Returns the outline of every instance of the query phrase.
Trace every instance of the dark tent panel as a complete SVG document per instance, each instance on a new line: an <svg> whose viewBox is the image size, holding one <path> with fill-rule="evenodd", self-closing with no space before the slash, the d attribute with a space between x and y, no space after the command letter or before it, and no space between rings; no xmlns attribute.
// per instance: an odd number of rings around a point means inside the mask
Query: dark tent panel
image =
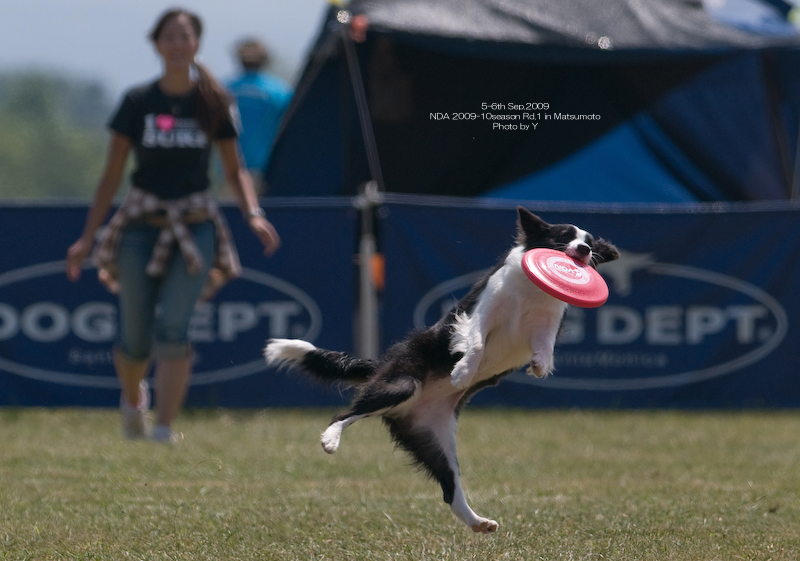
<svg viewBox="0 0 800 561"><path fill-rule="evenodd" d="M759 33L714 21L698 2L611 0L606 2L525 0L379 0L350 3L348 13L332 8L312 52L276 142L266 178L272 195L355 195L365 181L376 179L387 192L557 200L664 202L724 200L788 199L792 195L800 97L800 40L795 33ZM371 152L380 167L368 165Z"/></svg>
<svg viewBox="0 0 800 561"><path fill-rule="evenodd" d="M624 201L633 200L669 202L691 201L788 199L791 174L782 157L781 147L790 144L789 125L798 121L796 115L780 118L776 129L769 114L770 92L762 79L765 69L759 54L746 54L718 64L664 95L657 101L599 139L552 166L489 191L488 195L507 198L528 198L548 200ZM569 188L569 197L558 191ZM786 160L792 162L793 153Z"/></svg>
<svg viewBox="0 0 800 561"><path fill-rule="evenodd" d="M690 52L729 51L735 49L753 49L786 45L784 34L754 32L718 22L707 13L700 1L684 0L570 0L564 1L538 0L357 0L349 4L348 10L354 14L364 14L368 19L370 27L376 34L404 38L409 42L458 51L471 50L472 56L485 55L507 58L509 50L517 56L542 60L547 55L553 55L558 62L568 55L583 59L594 54L609 58L626 58L651 53L663 55L678 55Z"/></svg>

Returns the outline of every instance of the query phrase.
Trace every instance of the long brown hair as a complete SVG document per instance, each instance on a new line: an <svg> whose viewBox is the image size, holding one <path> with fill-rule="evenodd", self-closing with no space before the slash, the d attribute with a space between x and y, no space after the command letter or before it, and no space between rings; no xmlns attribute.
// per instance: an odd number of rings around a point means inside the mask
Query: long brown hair
<svg viewBox="0 0 800 561"><path fill-rule="evenodd" d="M198 75L198 82L197 121L201 128L212 141L215 136L219 126L229 113L231 102L231 97L205 66L196 61L194 62ZM204 27L201 20L196 14L181 8L174 8L164 12L158 20L149 35L149 39L156 43L165 25L173 18L183 15L188 17L199 41Z"/></svg>

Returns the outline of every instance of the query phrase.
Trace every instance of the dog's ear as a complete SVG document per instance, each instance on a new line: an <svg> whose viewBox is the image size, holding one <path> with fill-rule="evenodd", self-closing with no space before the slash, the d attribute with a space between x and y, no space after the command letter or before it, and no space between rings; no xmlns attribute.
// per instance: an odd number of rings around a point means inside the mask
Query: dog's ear
<svg viewBox="0 0 800 561"><path fill-rule="evenodd" d="M592 251L594 255L598 257L598 263L613 261L620 257L619 251L617 249L614 245L602 239L599 239L594 242L592 246Z"/></svg>
<svg viewBox="0 0 800 561"><path fill-rule="evenodd" d="M541 238L546 235L551 226L539 217L523 207L519 205L518 210L518 231L517 242L521 245L528 245L528 240L532 238L537 239Z"/></svg>

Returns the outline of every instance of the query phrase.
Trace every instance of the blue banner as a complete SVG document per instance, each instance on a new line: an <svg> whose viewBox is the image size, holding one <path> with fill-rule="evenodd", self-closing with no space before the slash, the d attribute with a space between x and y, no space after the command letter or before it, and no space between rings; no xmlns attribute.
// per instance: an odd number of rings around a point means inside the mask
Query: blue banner
<svg viewBox="0 0 800 561"><path fill-rule="evenodd" d="M596 309L570 308L555 353L556 373L542 381L517 372L474 398L476 404L524 407L663 407L692 408L800 407L800 386L794 379L799 330L800 208L790 205L678 205L671 208L532 203L526 206L550 222L574 224L616 244L623 258L599 268L611 288L608 303ZM234 208L224 208L239 250L245 274L197 309L190 333L196 353L188 407L340 406L345 397L298 374L266 370L260 353L268 337L299 337L325 348L353 352L358 289L356 261L359 216L350 199L275 199L269 200L268 214L283 238L283 247L269 260ZM88 209L84 206L0 205L0 406L116 406L119 395L110 353L117 327L117 299L102 288L90 267L75 285L65 278L63 260L68 245L79 236ZM385 288L381 295L380 320L383 347L406 336L409 330L430 325L515 243L516 204L498 201L390 196L376 214L381 249L386 261Z"/></svg>
<svg viewBox="0 0 800 561"><path fill-rule="evenodd" d="M636 208L530 203L529 208L551 223L572 223L617 245L623 257L599 268L611 288L608 303L597 309L570 308L555 353L556 373L542 381L516 372L495 388L476 395L474 403L528 407L800 407L800 385L795 380L799 317L800 243L800 211L791 205L765 207L753 205L650 207ZM384 344L403 338L408 330L432 325L513 243L517 206L494 201L476 202L444 200L437 204L392 197L383 207L382 238L386 262L386 285L382 313Z"/></svg>
<svg viewBox="0 0 800 561"><path fill-rule="evenodd" d="M253 407L341 404L340 393L314 384L302 377L267 370L261 353L267 337L299 337L325 347L353 351L352 311L355 307L357 271L355 265L357 215L349 200L270 201L266 212L282 237L282 247L274 257L267 259L258 240L247 228L237 208L225 207L224 211L236 241L243 268L242 277L226 285L212 301L197 306L189 334L195 350L194 371L187 401L188 406ZM79 282L73 284L66 279L63 261L68 245L80 235L87 212L86 206L0 206L0 289L0 406L116 406L120 396L110 353L117 329L117 298L100 286L94 269L88 266Z"/></svg>

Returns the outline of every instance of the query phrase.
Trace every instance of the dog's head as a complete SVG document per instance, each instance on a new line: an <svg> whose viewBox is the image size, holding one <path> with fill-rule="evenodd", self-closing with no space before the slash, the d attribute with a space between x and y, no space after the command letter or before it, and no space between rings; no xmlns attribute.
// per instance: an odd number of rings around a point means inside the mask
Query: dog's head
<svg viewBox="0 0 800 561"><path fill-rule="evenodd" d="M619 253L615 246L604 240L595 238L589 233L573 225L565 224L549 224L523 207L518 207L518 228L517 243L526 250L537 248L547 248L562 251L572 258L595 267L601 263L615 260L619 258Z"/></svg>

